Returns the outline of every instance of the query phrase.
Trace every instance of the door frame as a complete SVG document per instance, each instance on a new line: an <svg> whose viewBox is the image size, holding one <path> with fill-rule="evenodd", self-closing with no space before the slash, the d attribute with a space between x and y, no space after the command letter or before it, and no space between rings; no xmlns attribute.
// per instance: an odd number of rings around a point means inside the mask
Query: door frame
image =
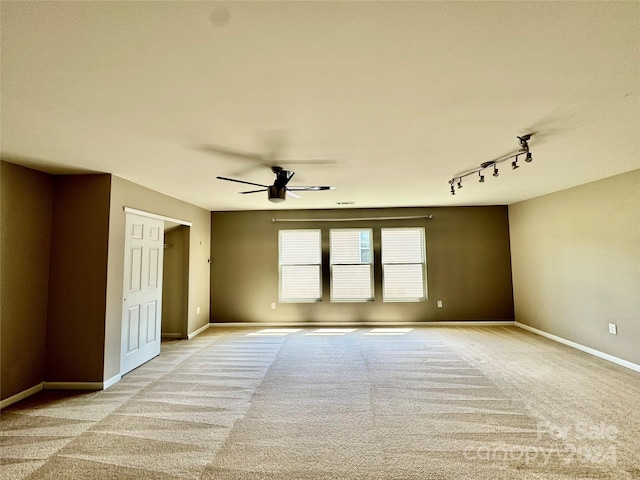
<svg viewBox="0 0 640 480"><path fill-rule="evenodd" d="M123 209L125 214L131 214L152 219L159 220L165 222L169 222L181 225L188 227L192 227L193 222L188 221L171 217L168 216L141 210L125 206ZM188 263L188 258L185 266L187 271L185 273L188 275L189 266ZM119 373L122 375L122 365ZM188 311L187 313L184 318L188 318ZM183 328L185 329L188 327L184 324ZM188 298L185 303L188 305ZM119 347L122 348L122 342ZM125 233L126 236L126 230ZM124 289L124 283L123 286Z"/></svg>
<svg viewBox="0 0 640 480"><path fill-rule="evenodd" d="M192 222L174 218L167 216L144 211L125 206L123 209L125 213L129 213L141 216L174 223L190 227L194 226Z"/></svg>

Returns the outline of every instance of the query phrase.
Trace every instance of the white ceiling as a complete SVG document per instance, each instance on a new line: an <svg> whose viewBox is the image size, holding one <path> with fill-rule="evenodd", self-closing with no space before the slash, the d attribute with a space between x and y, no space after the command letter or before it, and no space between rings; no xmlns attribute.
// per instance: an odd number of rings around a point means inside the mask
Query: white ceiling
<svg viewBox="0 0 640 480"><path fill-rule="evenodd" d="M284 166L297 172L290 185L335 184L335 192L306 192L303 199L291 199L277 208L341 208L339 202L353 202L352 207L510 204L640 167L640 2L18 2L1 1L2 35L1 145L3 159L52 172L105 171L210 210L271 209L265 194L237 195L244 185L216 180L217 174L271 185L274 175L258 162L214 151L223 149L262 155L265 164L298 161ZM448 181L452 176L518 149L516 136L531 132L534 161L513 172L508 162L501 165L501 175L480 184L470 178L455 196L450 195Z"/></svg>

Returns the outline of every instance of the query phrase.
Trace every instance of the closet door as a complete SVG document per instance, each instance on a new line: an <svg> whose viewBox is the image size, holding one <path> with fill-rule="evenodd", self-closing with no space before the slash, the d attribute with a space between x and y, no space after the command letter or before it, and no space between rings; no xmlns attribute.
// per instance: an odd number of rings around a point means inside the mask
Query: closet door
<svg viewBox="0 0 640 480"><path fill-rule="evenodd" d="M126 227L124 273L121 360L120 374L125 374L160 354L161 334L161 325L164 221L126 213Z"/></svg>

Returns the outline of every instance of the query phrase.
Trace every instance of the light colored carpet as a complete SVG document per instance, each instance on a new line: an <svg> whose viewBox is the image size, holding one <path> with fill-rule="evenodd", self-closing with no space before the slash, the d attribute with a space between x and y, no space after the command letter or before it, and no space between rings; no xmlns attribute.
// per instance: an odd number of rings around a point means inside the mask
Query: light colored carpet
<svg viewBox="0 0 640 480"><path fill-rule="evenodd" d="M215 479L219 480L284 479L640 479L640 374L512 327L430 327L401 330L307 328L298 331L245 329L212 329L189 341L164 342L161 356L126 375L119 383L102 392L43 392L4 410L0 419L1 479Z"/></svg>

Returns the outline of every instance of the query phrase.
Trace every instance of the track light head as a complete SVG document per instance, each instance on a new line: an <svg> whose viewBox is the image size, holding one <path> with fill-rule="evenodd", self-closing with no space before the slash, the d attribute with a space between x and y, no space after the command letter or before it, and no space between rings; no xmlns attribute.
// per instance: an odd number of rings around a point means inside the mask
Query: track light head
<svg viewBox="0 0 640 480"><path fill-rule="evenodd" d="M484 175L481 174L481 172L478 172L479 176L479 183L484 183L485 179Z"/></svg>
<svg viewBox="0 0 640 480"><path fill-rule="evenodd" d="M459 189L463 187L461 178L460 178L457 184L458 188Z"/></svg>
<svg viewBox="0 0 640 480"><path fill-rule="evenodd" d="M451 195L455 195L455 188L453 184L453 182L451 182Z"/></svg>
<svg viewBox="0 0 640 480"><path fill-rule="evenodd" d="M494 171L492 175L495 177L498 177L499 175L499 171L497 167L497 166L494 165Z"/></svg>
<svg viewBox="0 0 640 480"><path fill-rule="evenodd" d="M525 159L526 162L529 163L533 161L531 152L527 152Z"/></svg>
<svg viewBox="0 0 640 480"><path fill-rule="evenodd" d="M512 165L512 169L514 170L520 167L518 166L517 162L517 159L513 161L511 165Z"/></svg>
<svg viewBox="0 0 640 480"><path fill-rule="evenodd" d="M532 137L530 136L532 135L528 134L527 135L523 135L522 137L519 136L517 137L519 141L520 147L520 151L523 152L527 152L529 151L528 140Z"/></svg>

